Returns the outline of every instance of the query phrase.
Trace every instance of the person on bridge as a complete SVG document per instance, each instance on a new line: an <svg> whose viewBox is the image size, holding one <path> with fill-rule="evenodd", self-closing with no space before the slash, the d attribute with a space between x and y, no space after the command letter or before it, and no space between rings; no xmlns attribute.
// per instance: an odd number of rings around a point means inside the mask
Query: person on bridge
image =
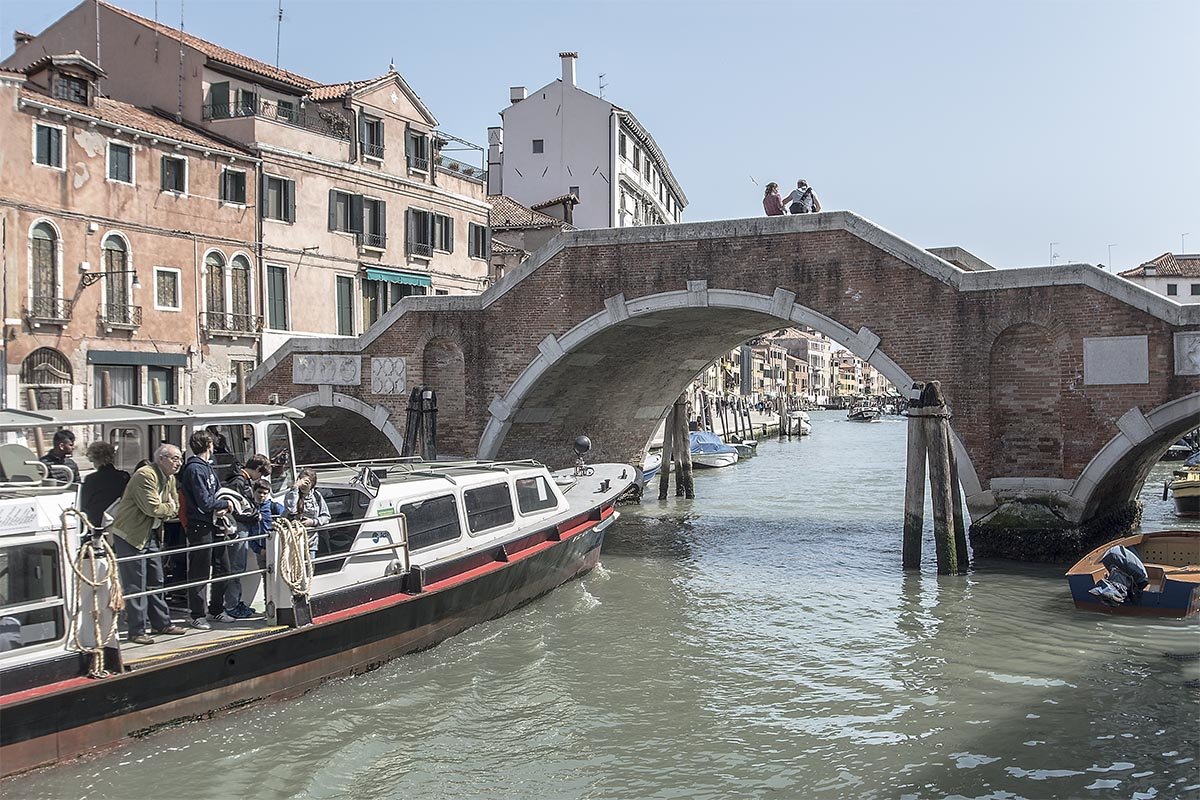
<svg viewBox="0 0 1200 800"><path fill-rule="evenodd" d="M821 206L815 193L804 178L797 181L797 188L788 195L784 202L788 204L791 214L796 214L820 212Z"/></svg>
<svg viewBox="0 0 1200 800"><path fill-rule="evenodd" d="M777 182L771 182L766 185L763 203L764 209L767 216L778 216L786 213Z"/></svg>

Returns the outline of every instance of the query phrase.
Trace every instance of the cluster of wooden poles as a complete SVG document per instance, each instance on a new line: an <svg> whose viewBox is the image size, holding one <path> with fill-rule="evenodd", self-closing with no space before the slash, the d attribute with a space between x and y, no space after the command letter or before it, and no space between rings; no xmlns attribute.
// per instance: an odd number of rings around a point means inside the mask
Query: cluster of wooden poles
<svg viewBox="0 0 1200 800"><path fill-rule="evenodd" d="M697 393L698 411L697 415L706 431L715 431L714 421L720 420L723 438L734 434L741 440L754 437L753 425L750 415L750 404L747 398L739 396L733 398L723 397L701 388Z"/></svg>
<svg viewBox="0 0 1200 800"><path fill-rule="evenodd" d="M436 392L430 387L419 386L414 388L410 394L406 416L406 426L401 456L410 457L418 454L426 461L435 461L437 457L437 421L438 413Z"/></svg>
<svg viewBox="0 0 1200 800"><path fill-rule="evenodd" d="M682 394L675 402L668 412L665 423L664 440L659 478L659 500L667 499L672 464L674 461L676 496L695 499L688 410L686 397Z"/></svg>
<svg viewBox="0 0 1200 800"><path fill-rule="evenodd" d="M954 441L949 422L951 414L941 392L940 381L913 384L913 394L920 397L911 401L908 413L908 443L902 556L904 569L920 569L924 518L924 494L927 462L932 502L938 574L966 573L969 565L966 536Z"/></svg>

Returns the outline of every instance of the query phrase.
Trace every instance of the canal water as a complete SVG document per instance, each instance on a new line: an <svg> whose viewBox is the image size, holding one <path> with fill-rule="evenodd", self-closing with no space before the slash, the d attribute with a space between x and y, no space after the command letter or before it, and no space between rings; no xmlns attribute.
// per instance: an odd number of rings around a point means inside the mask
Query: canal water
<svg viewBox="0 0 1200 800"><path fill-rule="evenodd" d="M981 562L968 577L936 577L931 538L920 575L900 570L905 428L900 418L855 425L836 412L818 412L811 438L761 443L758 456L729 469L697 473L697 501L652 501L627 509L605 544L601 568L504 618L477 627L429 651L393 661L371 673L329 683L294 701L262 705L178 728L0 786L5 796L31 798L591 798L1200 798L1200 624L1190 622L1124 619L1074 612L1060 567ZM1160 491L1170 466L1160 465L1144 490L1146 529L1180 526Z"/></svg>

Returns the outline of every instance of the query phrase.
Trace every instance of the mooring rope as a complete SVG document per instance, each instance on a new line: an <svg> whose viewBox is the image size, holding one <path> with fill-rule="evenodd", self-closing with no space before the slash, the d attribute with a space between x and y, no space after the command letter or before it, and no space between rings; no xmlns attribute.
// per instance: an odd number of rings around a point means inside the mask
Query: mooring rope
<svg viewBox="0 0 1200 800"><path fill-rule="evenodd" d="M278 571L280 578L291 590L293 594L307 597L310 593L314 567L309 547L308 530L297 521L277 516L273 522L272 531L277 537L279 558Z"/></svg>
<svg viewBox="0 0 1200 800"><path fill-rule="evenodd" d="M88 676L94 678L106 678L111 674L105 669L103 652L105 643L117 637L119 612L126 606L114 550L103 535L99 534L84 514L74 508L67 508L61 514L60 542L64 553L70 553L68 519L73 516L84 523L87 534L75 558L66 560L75 576L73 602L69 617L71 621L67 646L92 655ZM82 609L82 589L85 584L91 588L91 613L95 640L93 648L84 646L79 638L80 613ZM107 608L112 612L107 634L101 628L101 609L99 596L101 588L108 588ZM101 562L107 566L107 574L102 577L100 573Z"/></svg>

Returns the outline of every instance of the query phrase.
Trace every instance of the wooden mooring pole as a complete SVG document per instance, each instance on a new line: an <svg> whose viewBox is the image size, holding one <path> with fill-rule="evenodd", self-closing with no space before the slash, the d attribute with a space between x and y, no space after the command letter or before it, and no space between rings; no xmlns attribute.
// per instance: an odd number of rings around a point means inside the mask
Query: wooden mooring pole
<svg viewBox="0 0 1200 800"><path fill-rule="evenodd" d="M927 461L934 522L934 537L939 574L954 574L967 571L968 558L960 492L957 480L957 461L949 424L950 412L941 393L940 382L935 381L924 384L914 384L914 395L919 391L919 397L910 401L909 416L909 447L906 480L903 562L904 568L919 568L921 557L921 535L923 527L925 468Z"/></svg>
<svg viewBox="0 0 1200 800"><path fill-rule="evenodd" d="M676 406L672 405L668 411L664 425L664 438L661 463L659 475L659 500L664 500L668 497L669 482L674 454L673 444L675 432L675 424Z"/></svg>
<svg viewBox="0 0 1200 800"><path fill-rule="evenodd" d="M911 400L908 419L907 456L903 533L902 564L905 569L920 569L924 516L924 495L926 480L926 445L922 418L913 413L917 408ZM924 386L920 383L913 383L913 393L919 392Z"/></svg>
<svg viewBox="0 0 1200 800"><path fill-rule="evenodd" d="M683 496L689 499L694 499L694 487L690 449L690 439L686 396L682 395L677 400L674 407L674 422L677 471L676 480L676 496Z"/></svg>

